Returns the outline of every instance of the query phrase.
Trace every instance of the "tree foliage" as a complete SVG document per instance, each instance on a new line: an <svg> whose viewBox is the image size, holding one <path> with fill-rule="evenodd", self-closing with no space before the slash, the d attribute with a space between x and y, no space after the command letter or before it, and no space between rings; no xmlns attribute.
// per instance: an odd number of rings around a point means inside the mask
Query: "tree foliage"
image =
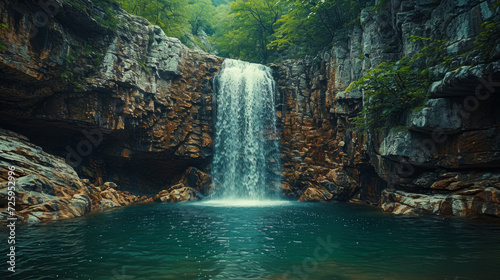
<svg viewBox="0 0 500 280"><path fill-rule="evenodd" d="M268 62L276 60L283 56L290 57L311 53L325 47L335 39L340 39L344 37L344 31L346 26L358 17L361 9L370 0L311 0L307 1L299 0L236 0L227 6L223 5L218 7L222 12L217 25L215 35L212 40L223 55L258 62Z"/></svg>
<svg viewBox="0 0 500 280"><path fill-rule="evenodd" d="M311 53L326 46L336 38L341 39L345 38L344 34L346 26L353 21L358 18L360 12L366 1L360 0L356 1L352 0L336 0L332 1L318 0L305 1L299 0L285 0L285 4L289 10L276 23L276 30L275 39L267 46L280 50L285 50L288 56L298 54Z"/></svg>
<svg viewBox="0 0 500 280"><path fill-rule="evenodd" d="M212 20L215 14L215 7L211 0L189 0L189 5L188 9L189 13L189 21L191 28L192 34L197 35L200 30L206 31L205 32L210 35L214 33L213 29Z"/></svg>
<svg viewBox="0 0 500 280"><path fill-rule="evenodd" d="M133 14L146 18L153 24L160 26L168 36L182 38L190 32L188 10L188 0L120 0L123 8Z"/></svg>
<svg viewBox="0 0 500 280"><path fill-rule="evenodd" d="M344 31L346 26L358 18L360 11L371 0L217 0L120 0L123 8L135 15L144 17L154 24L161 26L167 35L179 38L185 43L187 37L196 36L201 29L211 36L211 41L218 51L218 55L251 61L265 63L276 60L284 56L291 57L314 52L327 46L332 40L345 38Z"/></svg>
<svg viewBox="0 0 500 280"><path fill-rule="evenodd" d="M275 0L237 0L227 5L222 5L218 7L216 31L212 40L222 55L234 58L238 58L250 61L264 63L268 62L272 52L267 46L274 37L275 29L274 25L279 20L283 13L283 7Z"/></svg>

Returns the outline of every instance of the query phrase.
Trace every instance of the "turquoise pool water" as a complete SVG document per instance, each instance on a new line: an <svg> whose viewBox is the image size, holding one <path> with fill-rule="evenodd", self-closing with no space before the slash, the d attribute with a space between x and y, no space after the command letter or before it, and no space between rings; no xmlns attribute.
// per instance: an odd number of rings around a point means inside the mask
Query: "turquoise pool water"
<svg viewBox="0 0 500 280"><path fill-rule="evenodd" d="M317 204L287 202L279 204L250 205L239 207L211 203L155 204L132 206L91 215L86 217L52 223L17 227L17 272L13 275L7 272L6 255L7 241L2 238L4 263L0 278L23 279L444 279L497 279L500 272L500 225L467 220L430 217L396 217L364 206L348 204Z"/></svg>

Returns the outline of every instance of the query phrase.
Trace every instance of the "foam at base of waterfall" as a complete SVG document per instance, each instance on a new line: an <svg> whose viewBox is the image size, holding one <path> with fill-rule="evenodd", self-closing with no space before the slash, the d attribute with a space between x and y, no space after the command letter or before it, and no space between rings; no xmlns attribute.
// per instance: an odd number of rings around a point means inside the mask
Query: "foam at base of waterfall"
<svg viewBox="0 0 500 280"><path fill-rule="evenodd" d="M215 199L211 200L207 200L198 202L189 203L192 205L206 206L213 207L265 207L286 206L293 205L293 201L279 200L260 200L238 199Z"/></svg>

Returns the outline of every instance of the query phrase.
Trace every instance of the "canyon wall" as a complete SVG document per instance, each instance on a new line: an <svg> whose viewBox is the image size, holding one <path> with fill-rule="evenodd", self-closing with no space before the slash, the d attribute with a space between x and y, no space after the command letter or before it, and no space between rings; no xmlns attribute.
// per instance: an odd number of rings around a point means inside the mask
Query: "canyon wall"
<svg viewBox="0 0 500 280"><path fill-rule="evenodd" d="M482 29L481 22L498 20L498 8L491 10L496 1L393 1L387 2L387 9L378 10L369 8L362 10L359 26L351 28L344 43L338 42L328 51L300 60L290 60L274 67L279 90L277 98L281 100L278 116L282 124L284 191L290 197L300 197L300 201L326 201L335 200L362 201L399 214L428 214L466 216L500 216L500 132L500 116L497 109L500 104L499 90L500 72L500 46L495 45L490 60L484 61L472 52L475 39ZM350 83L360 78L365 70L375 67L382 62L396 61L405 56L410 57L426 46L407 37L411 35L446 40L446 51L451 57L455 67L439 81L434 82L429 90L430 98L423 107L403 118L406 125L365 133L355 130L351 119L360 112L364 101L362 92L346 90Z"/></svg>
<svg viewBox="0 0 500 280"><path fill-rule="evenodd" d="M15 176L19 183L17 195L19 218L32 221L56 219L69 216L60 211L65 204L73 205L74 217L98 208L97 204L111 207L130 203L113 203L103 200L106 196L92 198L91 193L114 189L125 197L132 196L129 202L148 200L128 193L153 195L181 181L203 189L191 177L204 176L203 170L210 166L212 151L212 79L217 73L223 59L203 52L187 48L177 39L167 37L160 28L141 18L130 15L113 4L97 6L88 0L62 1L0 1L0 77L0 126L4 143L0 158L1 184L0 207L7 207L7 167L14 166L18 172ZM21 182L29 181L27 175L38 169L45 170L42 166L61 166L48 173L39 172L32 176L30 185L23 189ZM72 203L71 198L78 194L84 203ZM54 183L48 183L57 177L64 178ZM35 217L27 212L43 213ZM32 148L24 149L25 144Z"/></svg>

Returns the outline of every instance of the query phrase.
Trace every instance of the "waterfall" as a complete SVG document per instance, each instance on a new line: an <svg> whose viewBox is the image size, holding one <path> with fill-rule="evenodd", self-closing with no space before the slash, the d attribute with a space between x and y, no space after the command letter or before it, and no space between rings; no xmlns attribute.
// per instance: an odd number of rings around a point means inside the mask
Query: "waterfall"
<svg viewBox="0 0 500 280"><path fill-rule="evenodd" d="M275 98L275 84L271 74L271 69L263 65L234 60L226 59L222 66L222 70L215 79L216 99L214 157L212 171L213 180L215 188L211 198L229 200L267 200L281 198L281 171L279 141L276 125Z"/></svg>

